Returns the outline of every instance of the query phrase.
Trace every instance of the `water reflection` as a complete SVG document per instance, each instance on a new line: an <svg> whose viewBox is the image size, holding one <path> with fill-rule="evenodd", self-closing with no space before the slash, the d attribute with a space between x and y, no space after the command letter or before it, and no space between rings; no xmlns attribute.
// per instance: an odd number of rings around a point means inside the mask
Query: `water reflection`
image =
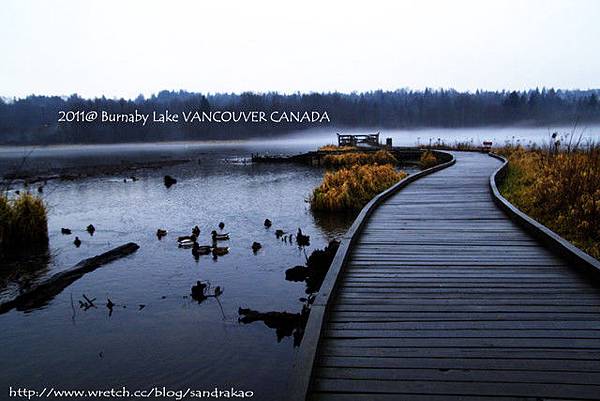
<svg viewBox="0 0 600 401"><path fill-rule="evenodd" d="M42 277L48 273L51 256L48 249L33 254L25 255L21 254L16 257L12 257L7 260L3 260L0 269L0 303L8 301L14 298L19 294L26 291ZM37 307L45 306L47 301L40 303Z"/></svg>
<svg viewBox="0 0 600 401"><path fill-rule="evenodd" d="M239 308L238 313L240 315L239 322L246 324L261 321L268 327L276 330L277 341L279 342L285 337L293 336L293 346L298 347L302 340L310 312L311 306L314 300L315 294L319 291L339 247L340 241L333 240L323 249L314 250L308 258L305 265L298 265L285 271L285 280L295 282L303 282L307 285L305 291L308 297L299 298L299 301L303 303L299 313L290 313L286 311L280 312L274 311L264 313L247 308Z"/></svg>

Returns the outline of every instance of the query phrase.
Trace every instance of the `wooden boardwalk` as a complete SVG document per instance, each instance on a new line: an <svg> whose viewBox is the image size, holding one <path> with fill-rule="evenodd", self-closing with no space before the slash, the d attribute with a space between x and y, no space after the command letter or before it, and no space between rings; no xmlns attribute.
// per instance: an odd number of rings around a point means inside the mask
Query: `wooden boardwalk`
<svg viewBox="0 0 600 401"><path fill-rule="evenodd" d="M490 194L489 177L502 163L484 154L457 152L455 165L411 183L380 205L368 220L359 239L352 248L349 261L338 277L338 287L330 302L323 326L308 395L309 400L511 400L600 399L600 291L596 282L546 249L509 219L494 203Z"/></svg>

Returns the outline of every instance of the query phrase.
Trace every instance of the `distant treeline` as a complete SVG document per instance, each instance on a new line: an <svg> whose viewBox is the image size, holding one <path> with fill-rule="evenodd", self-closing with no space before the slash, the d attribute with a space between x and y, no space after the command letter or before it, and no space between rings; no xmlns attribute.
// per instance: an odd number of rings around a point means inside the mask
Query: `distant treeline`
<svg viewBox="0 0 600 401"><path fill-rule="evenodd" d="M543 125L570 124L577 122L600 122L599 90L559 90L549 89L507 92L478 91L473 93L450 90L428 90L421 91L402 90L344 94L340 93L280 94L274 93L256 94L252 93L203 95L198 93L163 91L148 98L140 96L134 100L98 98L86 99L73 95L67 98L55 96L30 96L24 99L0 100L0 144L103 143L176 140L231 139L272 136L293 130L324 126L316 123L260 123L244 122L224 124L200 122L193 124L159 124L103 123L99 118L92 122L58 122L59 111L106 111L110 113L134 113L136 109L141 113L163 112L167 109L173 113L222 110L235 111L280 111L293 112L314 110L328 113L332 127L375 128L387 129L396 128L434 127L448 128L517 124Z"/></svg>

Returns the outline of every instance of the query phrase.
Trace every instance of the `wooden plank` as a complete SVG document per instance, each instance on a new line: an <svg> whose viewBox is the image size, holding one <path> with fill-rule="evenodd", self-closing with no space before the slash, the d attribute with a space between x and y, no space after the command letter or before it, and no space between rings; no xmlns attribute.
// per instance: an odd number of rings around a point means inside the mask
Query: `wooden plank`
<svg viewBox="0 0 600 401"><path fill-rule="evenodd" d="M497 313L510 312L516 313L519 312L561 312L565 313L569 312L582 313L600 313L600 306L595 304L591 305L492 305L452 305L436 306L435 304L425 305L348 305L337 303L332 306L332 312L345 311L355 311L398 312L489 312ZM475 303L471 299L470 303Z"/></svg>
<svg viewBox="0 0 600 401"><path fill-rule="evenodd" d="M438 360L449 359L458 361L479 360L488 363L498 360L546 360L571 361L587 361L591 364L578 365L578 369L582 369L586 366L593 371L597 371L600 358L600 350L596 349L548 348L503 348L499 347L493 348L485 347L479 348L475 347L465 348L438 347L426 348L400 347L348 347L338 346L336 340L327 340L322 343L321 352L321 357L331 356L348 357L361 357L376 358L380 357L391 358L399 358L408 364L410 359L416 359L422 361L427 361L431 364L435 364Z"/></svg>
<svg viewBox="0 0 600 401"><path fill-rule="evenodd" d="M479 348L483 347L494 348L498 347L507 348L571 348L575 349L582 348L600 350L600 340L596 338L591 339L585 338L544 338L543 341L538 337L531 338L525 337L520 338L516 337L458 338L417 338L419 337L405 338L396 337L382 338L346 337L324 337L334 342L336 346L355 347L420 347L429 348L434 347Z"/></svg>
<svg viewBox="0 0 600 401"><path fill-rule="evenodd" d="M391 360L382 358L372 362L379 362L378 366L372 367L338 366L320 365L316 377L334 379L348 379L398 381L442 381L465 382L502 382L507 383L566 384L597 385L600 381L600 372L594 372L566 370L559 371L551 370L535 370L535 364L528 364L521 361L520 366L516 364L510 369L493 369L488 367L480 368L463 368L450 365L446 368L417 368L413 367L403 368L392 368Z"/></svg>
<svg viewBox="0 0 600 401"><path fill-rule="evenodd" d="M560 383L516 383L495 381L491 382L472 382L466 381L458 382L425 380L421 381L400 381L349 379L332 379L316 378L314 386L316 391L354 393L392 393L441 394L483 396L501 395L522 397L526 396L535 397L559 397L571 399L588 399L595 400L600 399L600 386L595 384L579 385Z"/></svg>
<svg viewBox="0 0 600 401"><path fill-rule="evenodd" d="M424 394L384 394L362 393L352 393L351 395L343 393L315 392L308 398L312 401L318 400L325 401L346 401L350 400L359 401L445 401L496 401L500 400L505 401L539 401L539 398L508 397L506 396L476 396L454 395L442 394L444 395ZM560 401L562 400L546 398L545 401Z"/></svg>
<svg viewBox="0 0 600 401"><path fill-rule="evenodd" d="M546 359L472 358L468 359L452 358L395 358L376 356L331 356L323 355L318 361L317 366L330 368L393 369L434 369L443 372L450 370L473 370L496 371L504 370L517 371L558 372L582 374L589 373L593 374L596 382L600 384L600 362L591 360ZM365 377L360 375L356 377Z"/></svg>
<svg viewBox="0 0 600 401"><path fill-rule="evenodd" d="M600 321L600 315L594 312L584 313L557 313L552 311L542 312L520 312L514 313L480 312L476 313L458 312L431 312L427 313L419 312L381 312L377 311L367 312L350 312L338 311L327 319L330 323L355 322L453 322L457 321L464 322L471 322L475 321L486 322L546 321L550 320L565 321Z"/></svg>
<svg viewBox="0 0 600 401"><path fill-rule="evenodd" d="M530 330L583 330L596 331L600 331L600 321L574 320L561 321L554 319L550 321L530 321L526 320L516 321L476 321L442 322L352 322L345 323L335 322L331 322L326 326L331 330L406 330L417 330L425 332L430 330L443 331L450 331L467 329L474 330L493 330L495 329L503 331L508 329L517 330L525 329Z"/></svg>
<svg viewBox="0 0 600 401"><path fill-rule="evenodd" d="M383 338L388 339L409 339L413 338L426 339L463 339L465 344L471 339L490 339L494 338L511 339L516 339L523 338L532 339L536 338L543 339L564 339L568 341L582 339L596 339L600 340L600 331L596 330L560 329L545 329L541 330L531 329L457 329L440 331L436 330L406 330L384 329L337 329L327 328L323 334L329 338L342 338L375 339Z"/></svg>

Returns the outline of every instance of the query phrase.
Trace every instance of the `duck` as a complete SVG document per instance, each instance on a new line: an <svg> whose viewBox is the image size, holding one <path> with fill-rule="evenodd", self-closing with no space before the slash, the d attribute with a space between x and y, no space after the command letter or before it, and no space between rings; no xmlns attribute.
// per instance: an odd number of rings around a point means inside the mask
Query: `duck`
<svg viewBox="0 0 600 401"><path fill-rule="evenodd" d="M200 281L197 281L196 285L193 285L191 289L191 295L193 299L200 301L201 301L207 298L206 297L205 292L208 286L208 285Z"/></svg>
<svg viewBox="0 0 600 401"><path fill-rule="evenodd" d="M310 236L303 234L300 228L298 228L298 231L296 237L296 241L299 246L306 246L310 245Z"/></svg>
<svg viewBox="0 0 600 401"><path fill-rule="evenodd" d="M192 247L192 254L195 256L206 255L210 254L212 247L207 245L199 245L198 243L194 243Z"/></svg>
<svg viewBox="0 0 600 401"><path fill-rule="evenodd" d="M181 241L178 241L178 246L181 248L189 248L194 246L195 242L189 239L185 239Z"/></svg>
<svg viewBox="0 0 600 401"><path fill-rule="evenodd" d="M230 240L229 233L218 234L217 232L213 230L211 233L213 240Z"/></svg>
<svg viewBox="0 0 600 401"><path fill-rule="evenodd" d="M225 255L229 253L229 247L214 247L213 249L212 247L212 252L213 256L221 256Z"/></svg>
<svg viewBox="0 0 600 401"><path fill-rule="evenodd" d="M253 242L252 246L251 247L254 253L258 252L262 247L262 246L263 245L258 242Z"/></svg>
<svg viewBox="0 0 600 401"><path fill-rule="evenodd" d="M159 229L161 228L157 229L156 236L160 239L165 236L167 235L168 231L164 229Z"/></svg>
<svg viewBox="0 0 600 401"><path fill-rule="evenodd" d="M173 185L177 183L177 180L169 175L165 175L164 178L164 183L165 187L169 188Z"/></svg>
<svg viewBox="0 0 600 401"><path fill-rule="evenodd" d="M272 224L271 220L267 218L266 220L265 218L264 225L267 229L268 228L272 226Z"/></svg>
<svg viewBox="0 0 600 401"><path fill-rule="evenodd" d="M218 225L219 229L223 230L225 226L224 222L220 222Z"/></svg>
<svg viewBox="0 0 600 401"><path fill-rule="evenodd" d="M72 232L71 229L65 228L61 228L61 234L65 235L69 235L73 233Z"/></svg>
<svg viewBox="0 0 600 401"><path fill-rule="evenodd" d="M192 234L197 237L200 235L200 228L196 225L192 230Z"/></svg>
<svg viewBox="0 0 600 401"><path fill-rule="evenodd" d="M204 292L207 287L207 284L200 282L202 281L197 281L196 285L193 285L191 289L191 293L193 296L204 295Z"/></svg>
<svg viewBox="0 0 600 401"><path fill-rule="evenodd" d="M91 235L93 235L96 229L95 228L92 224L90 224L86 227L86 231Z"/></svg>
<svg viewBox="0 0 600 401"><path fill-rule="evenodd" d="M80 239L76 235L74 242L73 242L74 244L77 248L80 247L81 243L82 243Z"/></svg>
<svg viewBox="0 0 600 401"><path fill-rule="evenodd" d="M193 234L192 235L186 236L179 236L177 239L178 242L180 242L188 240L192 242L194 242L197 240L197 236Z"/></svg>
<svg viewBox="0 0 600 401"><path fill-rule="evenodd" d="M275 232L276 237L278 238L282 237L285 233L283 230L279 229L278 228Z"/></svg>

